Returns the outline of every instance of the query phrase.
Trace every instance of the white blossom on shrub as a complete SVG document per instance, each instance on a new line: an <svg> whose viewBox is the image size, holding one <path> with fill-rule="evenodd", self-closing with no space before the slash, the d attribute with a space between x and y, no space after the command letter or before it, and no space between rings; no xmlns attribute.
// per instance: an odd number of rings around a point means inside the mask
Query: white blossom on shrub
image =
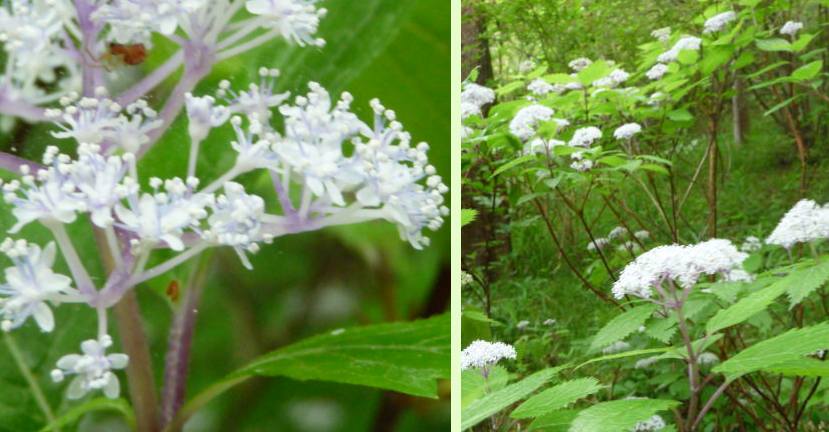
<svg viewBox="0 0 829 432"><path fill-rule="evenodd" d="M461 352L461 370L487 368L505 359L515 359L517 354L513 346L502 342L490 342L482 340L475 340Z"/></svg>
<svg viewBox="0 0 829 432"><path fill-rule="evenodd" d="M804 243L826 239L829 235L829 208L819 205L814 200L804 199L795 204L783 217L766 240L767 244L783 246L784 248L789 249L798 243Z"/></svg>
<svg viewBox="0 0 829 432"><path fill-rule="evenodd" d="M734 11L726 11L713 16L705 21L704 24L703 34L708 34L718 32L724 28L727 24L735 20L737 16Z"/></svg>
<svg viewBox="0 0 829 432"><path fill-rule="evenodd" d="M701 46L702 40L699 38L691 36L684 36L676 42L672 48L660 55L657 59L658 62L663 63L669 63L677 60L680 53L685 50L698 51Z"/></svg>
<svg viewBox="0 0 829 432"><path fill-rule="evenodd" d="M668 71L668 66L661 63L657 63L649 69L646 73L646 77L652 80L658 80L662 78Z"/></svg>
<svg viewBox="0 0 829 432"><path fill-rule="evenodd" d="M510 132L524 142L534 135L539 124L550 120L554 113L554 109L538 104L533 104L523 108L516 113L509 125Z"/></svg>
<svg viewBox="0 0 829 432"><path fill-rule="evenodd" d="M804 26L802 22L791 21L787 21L781 28L779 32L784 35L792 36L792 37L796 35Z"/></svg>
<svg viewBox="0 0 829 432"><path fill-rule="evenodd" d="M614 137L618 140L626 140L631 138L635 135L641 132L642 128L640 124L634 123L627 123L617 128L614 132Z"/></svg>

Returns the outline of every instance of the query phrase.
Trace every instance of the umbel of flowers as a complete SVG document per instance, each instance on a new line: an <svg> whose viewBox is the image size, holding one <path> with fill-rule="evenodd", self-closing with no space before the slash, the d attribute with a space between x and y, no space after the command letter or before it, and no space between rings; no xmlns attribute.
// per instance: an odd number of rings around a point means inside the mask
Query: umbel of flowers
<svg viewBox="0 0 829 432"><path fill-rule="evenodd" d="M4 159L5 167L16 163L20 177L2 184L3 195L17 221L10 231L13 235L29 224L40 223L51 231L55 240L42 247L22 239L5 239L0 249L12 261L0 290L0 323L6 332L33 320L44 333L57 327L52 309L66 303L84 303L98 312L97 333L81 344L81 353L61 357L51 375L56 382L71 377L67 397L76 399L91 391L102 390L107 397L118 397L120 385L114 371L128 366L127 355L107 352L113 345L107 323L107 311L135 286L165 273L212 247L233 247L245 267L252 268L248 256L277 237L335 226L380 220L397 225L401 238L419 250L430 243L423 231L439 229L448 213L443 196L449 190L428 160L429 144L414 142L394 113L375 99L369 104L373 115L365 121L351 111L352 96L346 92L334 99L319 83L309 83L307 93L295 97L274 91L279 71L261 68L259 82L240 90L223 80L214 95L192 95L189 90L209 69L209 61L233 56L279 36L300 45L323 45L314 35L325 10L315 7L315 0L181 1L114 0L110 1L13 0L0 9L4 47L9 55L0 104L2 113L54 123L54 139L77 142L77 157L61 153L56 145L48 146L40 163ZM151 33L159 33L181 44L183 51L123 95L109 96L99 68L84 68L82 80L73 74L81 57L98 41L149 44ZM182 107L186 109L190 146L188 165L179 178L142 178L138 164L142 155L153 145ZM103 281L93 280L81 261L65 226L85 215L106 239L106 251L115 267ZM237 154L234 165L216 180L203 183L196 168L201 144L217 126L233 128L236 137L226 146ZM140 97L184 62L186 75L165 106L158 112ZM276 203L269 203L234 180L255 170L271 178ZM148 265L152 254L164 248L177 254L152 268ZM43 75L57 64L69 66L68 79ZM60 251L71 275L56 274L52 268ZM28 78L54 83L53 93L43 94ZM231 18L244 7L252 16L230 24ZM77 36L89 46L72 46L64 32ZM35 105L57 103L42 110ZM61 57L73 48L74 55Z"/></svg>

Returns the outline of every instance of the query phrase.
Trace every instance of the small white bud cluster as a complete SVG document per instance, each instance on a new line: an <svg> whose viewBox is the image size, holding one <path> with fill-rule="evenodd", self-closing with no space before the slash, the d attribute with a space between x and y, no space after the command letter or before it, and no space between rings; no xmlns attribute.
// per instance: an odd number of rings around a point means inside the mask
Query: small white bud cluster
<svg viewBox="0 0 829 432"><path fill-rule="evenodd" d="M642 131L642 127L637 123L627 123L617 128L613 133L614 137L618 140L627 140L631 138Z"/></svg>
<svg viewBox="0 0 829 432"><path fill-rule="evenodd" d="M314 38L320 21L327 13L327 9L314 7L318 0L284 0L280 1L264 0L247 0L245 4L248 12L266 18L260 25L266 28L272 28L280 32L284 38L301 46L306 45L321 47L325 45L325 41L320 38Z"/></svg>
<svg viewBox="0 0 829 432"><path fill-rule="evenodd" d="M670 27L664 27L652 31L651 36L661 42L667 42L670 38L672 30Z"/></svg>
<svg viewBox="0 0 829 432"><path fill-rule="evenodd" d="M702 40L699 38L691 36L684 36L677 41L672 48L660 55L657 59L658 62L663 63L669 63L677 60L680 53L685 50L698 51L701 46Z"/></svg>
<svg viewBox="0 0 829 432"><path fill-rule="evenodd" d="M590 126L577 129L568 143L569 146L574 147L579 147L588 148L597 140L602 138L602 131L596 127Z"/></svg>
<svg viewBox="0 0 829 432"><path fill-rule="evenodd" d="M669 69L667 65L661 63L657 63L649 69L646 73L646 77L651 80L659 80L667 73Z"/></svg>
<svg viewBox="0 0 829 432"><path fill-rule="evenodd" d="M622 69L614 69L609 75L593 82L592 87L609 88L615 88L629 79L630 74Z"/></svg>
<svg viewBox="0 0 829 432"><path fill-rule="evenodd" d="M533 94L539 96L544 96L554 91L555 89L552 85L545 80L541 78L536 78L528 85L527 89Z"/></svg>
<svg viewBox="0 0 829 432"><path fill-rule="evenodd" d="M630 350L631 347L630 344L624 341L618 341L613 343L602 349L602 353L606 355L613 354Z"/></svg>
<svg viewBox="0 0 829 432"><path fill-rule="evenodd" d="M793 37L803 28L804 24L802 22L788 21L780 28L780 34L791 36Z"/></svg>
<svg viewBox="0 0 829 432"><path fill-rule="evenodd" d="M149 107L145 100L139 100L125 107L108 98L106 88L98 87L95 97L80 97L76 94L70 94L60 99L62 109L47 109L45 113L47 117L53 120L60 130L51 134L55 137L62 139L73 139L82 144L107 145L116 145L127 152L135 153L149 141L148 133L164 124L157 116L156 111Z"/></svg>
<svg viewBox="0 0 829 432"><path fill-rule="evenodd" d="M666 423L662 417L658 415L653 415L650 419L643 421L638 422L630 432L654 432L662 430L666 427Z"/></svg>
<svg viewBox="0 0 829 432"><path fill-rule="evenodd" d="M583 58L578 58L573 60L568 63L568 65L574 72L579 72L583 70L592 64L592 62L590 59L581 57Z"/></svg>
<svg viewBox="0 0 829 432"><path fill-rule="evenodd" d="M461 95L461 116L463 120L474 115L480 115L483 106L494 102L495 98L495 93L492 89L473 83L465 83Z"/></svg>
<svg viewBox="0 0 829 432"><path fill-rule="evenodd" d="M708 34L718 32L724 28L728 24L736 19L738 17L734 11L726 11L713 16L705 21L704 24L703 34Z"/></svg>

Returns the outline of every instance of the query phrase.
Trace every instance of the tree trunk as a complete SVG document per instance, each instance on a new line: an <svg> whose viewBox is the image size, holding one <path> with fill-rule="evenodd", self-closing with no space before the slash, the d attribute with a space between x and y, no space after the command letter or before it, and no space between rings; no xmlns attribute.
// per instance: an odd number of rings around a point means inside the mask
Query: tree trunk
<svg viewBox="0 0 829 432"><path fill-rule="evenodd" d="M494 76L490 51L489 42L485 34L486 28L486 23L484 14L476 7L476 1L468 1L462 8L462 30L461 34L462 42L462 77L465 78L476 68L478 68L478 74L476 82L482 85L491 80Z"/></svg>

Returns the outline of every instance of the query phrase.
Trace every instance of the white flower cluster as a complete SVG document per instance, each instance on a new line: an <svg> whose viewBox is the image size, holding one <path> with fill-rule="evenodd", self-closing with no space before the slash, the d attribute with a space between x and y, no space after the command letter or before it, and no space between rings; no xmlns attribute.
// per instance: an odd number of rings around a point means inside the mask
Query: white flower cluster
<svg viewBox="0 0 829 432"><path fill-rule="evenodd" d="M563 141L555 139L549 139L549 140L538 137L531 140L525 144L523 154L540 154L545 155L552 152L555 147L565 145L567 144Z"/></svg>
<svg viewBox="0 0 829 432"><path fill-rule="evenodd" d="M708 366L719 363L720 361L719 357L715 354L710 352L703 352L698 355L697 362L698 360L699 364Z"/></svg>
<svg viewBox="0 0 829 432"><path fill-rule="evenodd" d="M804 24L802 22L788 21L781 27L779 33L785 35L794 36L803 28Z"/></svg>
<svg viewBox="0 0 829 432"><path fill-rule="evenodd" d="M54 243L49 243L43 251L39 246L20 240L14 241L8 238L0 246L0 251L12 261L13 266L5 269L6 284L0 284L0 314L2 318L0 325L3 331L9 331L22 325L29 317L33 318L43 332L51 332L55 325L54 317L49 304L72 303L82 301L82 297L78 291L71 287L71 278L55 273L51 270L55 260L56 248Z"/></svg>
<svg viewBox="0 0 829 432"><path fill-rule="evenodd" d="M651 298L655 290L668 289L662 283L669 281L676 283L680 288L689 289L704 275L720 275L730 280L744 278L748 275L742 268L742 263L748 255L739 251L730 241L722 239L713 239L693 245L670 245L656 247L642 254L624 268L611 290L616 298L623 298L626 294L644 298Z"/></svg>
<svg viewBox="0 0 829 432"><path fill-rule="evenodd" d="M618 140L626 140L631 138L642 131L642 127L636 123L627 123L617 128L614 132L614 137Z"/></svg>
<svg viewBox="0 0 829 432"><path fill-rule="evenodd" d="M605 77L595 81L591 84L595 87L608 88L614 88L623 83L629 78L630 74L622 69L614 69L609 75Z"/></svg>
<svg viewBox="0 0 829 432"><path fill-rule="evenodd" d="M578 58L571 61L568 64L569 67L576 72L579 72L592 64L592 62L590 59L581 57L583 58Z"/></svg>
<svg viewBox="0 0 829 432"><path fill-rule="evenodd" d="M708 34L718 32L724 28L728 24L736 19L738 17L734 11L726 11L713 16L705 21L704 24L703 34Z"/></svg>
<svg viewBox="0 0 829 432"><path fill-rule="evenodd" d="M822 206L811 200L805 199L798 202L786 213L766 240L767 244L782 246L788 250L797 243L805 243L829 238L829 206Z"/></svg>
<svg viewBox="0 0 829 432"><path fill-rule="evenodd" d="M461 352L461 370L487 368L495 364L504 359L515 359L517 354L513 346L502 342L490 342L482 340L475 340Z"/></svg>
<svg viewBox="0 0 829 432"><path fill-rule="evenodd" d="M113 399L118 397L120 392L120 386L117 376L111 371L126 368L129 359L127 355L119 353L106 354L106 349L112 346L112 339L107 334L99 340L90 339L81 343L81 354L71 354L61 357L57 362L57 368L50 373L54 382L61 382L68 376L76 376L68 386L67 395L68 399L79 399L91 391L100 390L109 398Z"/></svg>
<svg viewBox="0 0 829 432"><path fill-rule="evenodd" d="M762 241L758 237L754 236L748 236L740 247L741 251L748 253L756 252L762 248Z"/></svg>
<svg viewBox="0 0 829 432"><path fill-rule="evenodd" d="M461 95L461 115L462 119L475 115L480 115L482 106L495 102L495 93L492 89L473 83L468 83L464 85Z"/></svg>
<svg viewBox="0 0 829 432"><path fill-rule="evenodd" d="M661 42L667 42L670 38L672 30L670 27L664 27L652 31L651 36Z"/></svg>
<svg viewBox="0 0 829 432"><path fill-rule="evenodd" d="M603 249L608 245L610 244L610 239L606 238L596 238L595 241L589 242L587 246L587 250L591 252L592 252L598 249Z"/></svg>
<svg viewBox="0 0 829 432"><path fill-rule="evenodd" d="M461 287L465 287L474 283L475 281L473 276L469 273L465 271L461 271Z"/></svg>
<svg viewBox="0 0 829 432"><path fill-rule="evenodd" d="M518 71L523 74L528 73L535 69L536 65L534 61L532 60L523 60L518 66Z"/></svg>
<svg viewBox="0 0 829 432"><path fill-rule="evenodd" d="M537 78L530 83L527 88L532 94L539 96L544 96L554 91L555 89L552 85L545 80L541 78Z"/></svg>
<svg viewBox="0 0 829 432"><path fill-rule="evenodd" d="M52 102L68 92L80 89L81 83L80 69L78 63L64 45L67 38L63 27L74 18L74 8L69 2L61 0L9 0L0 5L0 41L6 54L4 74L0 81L4 83L3 97L13 100L21 100L34 105Z"/></svg>
<svg viewBox="0 0 829 432"><path fill-rule="evenodd" d="M646 72L646 77L651 80L658 80L662 78L669 70L667 65L661 63L657 63Z"/></svg>
<svg viewBox="0 0 829 432"><path fill-rule="evenodd" d="M666 423L662 417L658 415L653 415L650 419L643 421L638 422L630 432L654 432L662 430L666 427Z"/></svg>
<svg viewBox="0 0 829 432"><path fill-rule="evenodd" d="M669 63L675 61L683 50L699 51L701 44L701 39L693 36L684 36L676 42L672 48L658 56L657 60L661 63Z"/></svg>
<svg viewBox="0 0 829 432"><path fill-rule="evenodd" d="M543 122L549 121L554 114L554 110L545 106L537 104L533 104L520 109L510 122L509 127L511 133L523 141L525 141L535 135L538 125Z"/></svg>
<svg viewBox="0 0 829 432"><path fill-rule="evenodd" d="M584 157L585 152L579 151L581 152L575 152L570 155L572 161L570 167L575 170L580 172L584 172L588 171L593 168L594 164L593 160Z"/></svg>
<svg viewBox="0 0 829 432"><path fill-rule="evenodd" d="M125 107L106 97L107 92L105 88L99 86L96 90L96 97L79 97L77 93L71 93L59 99L63 109L54 108L45 110L45 115L57 125L60 130L51 134L55 137L62 139L73 139L80 143L108 146L117 145L127 152L134 153L149 142L149 133L162 125L162 121L157 118L157 113L142 99Z"/></svg>
<svg viewBox="0 0 829 432"><path fill-rule="evenodd" d="M631 347L630 344L624 341L618 341L613 343L602 349L602 353L606 355L613 354L630 350Z"/></svg>
<svg viewBox="0 0 829 432"><path fill-rule="evenodd" d="M603 134L599 128L591 126L580 128L576 130L568 143L569 146L574 147L580 147L589 148L596 140L601 139Z"/></svg>

